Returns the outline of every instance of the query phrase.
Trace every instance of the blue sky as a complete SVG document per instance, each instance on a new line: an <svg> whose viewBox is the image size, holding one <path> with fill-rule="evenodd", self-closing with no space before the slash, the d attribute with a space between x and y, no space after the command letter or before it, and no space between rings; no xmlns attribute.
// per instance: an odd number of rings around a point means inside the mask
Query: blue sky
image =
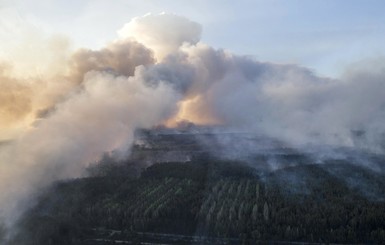
<svg viewBox="0 0 385 245"><path fill-rule="evenodd" d="M116 31L133 18L147 13L169 12L184 16L199 23L203 26L202 41L215 47L227 49L239 54L251 55L259 60L282 63L297 63L311 68L321 75L332 76L339 76L347 66L363 59L369 59L381 57L385 54L385 1L379 0L254 0L228 1L212 0L208 1L200 0L191 1L155 0L132 1L128 0L38 0L0 0L0 15L6 14L12 17L0 18L0 28L3 20L11 21L13 19L25 21L48 33L58 33L68 36L76 47L88 47L97 48L116 37Z"/></svg>

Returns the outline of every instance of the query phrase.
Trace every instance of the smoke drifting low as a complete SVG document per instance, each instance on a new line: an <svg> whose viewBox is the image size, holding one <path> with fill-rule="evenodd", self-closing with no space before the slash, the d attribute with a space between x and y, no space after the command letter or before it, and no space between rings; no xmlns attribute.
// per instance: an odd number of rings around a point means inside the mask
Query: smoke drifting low
<svg viewBox="0 0 385 245"><path fill-rule="evenodd" d="M63 66L54 73L40 73L36 76L21 76L4 64L0 70L0 110L1 116L0 131L2 139L15 135L11 142L0 146L0 213L10 224L14 221L21 208L25 206L31 194L55 180L80 176L86 165L98 159L104 152L113 151L125 157L133 140L133 133L136 128L148 128L161 124L172 125L184 120L199 124L223 125L276 138L298 146L307 144L357 147L376 152L385 153L385 67L369 71L357 69L349 70L344 77L337 79L319 77L310 70L296 65L282 65L260 62L250 57L238 56L224 50L218 50L200 42L201 28L199 24L176 15L160 14L136 18L119 30L119 38L99 50L83 49L60 55L63 59L57 59L54 67ZM7 134L10 130L16 130L18 134Z"/></svg>

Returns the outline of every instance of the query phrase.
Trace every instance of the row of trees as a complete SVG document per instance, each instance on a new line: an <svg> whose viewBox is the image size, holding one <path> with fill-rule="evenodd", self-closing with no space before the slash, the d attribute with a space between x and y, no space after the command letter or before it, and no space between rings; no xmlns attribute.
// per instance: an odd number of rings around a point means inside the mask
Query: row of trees
<svg viewBox="0 0 385 245"><path fill-rule="evenodd" d="M313 185L308 186L309 192L288 193L275 179L276 176L266 176L262 179L256 176L246 167L241 167L234 171L228 171L234 167L234 163L215 161L202 161L189 163L172 163L155 165L146 170L139 179L135 179L113 176L104 176L75 180L56 184L50 192L41 197L39 204L24 217L20 224L24 232L18 237L27 237L30 244L79 244L90 236L86 231L95 228L129 231L123 234L132 234L136 232L149 232L209 236L254 241L294 241L317 242L365 243L369 242L378 243L385 240L385 202L371 201L358 195L345 186L342 182L323 173ZM298 167L298 171L311 171L317 176L316 168Z"/></svg>

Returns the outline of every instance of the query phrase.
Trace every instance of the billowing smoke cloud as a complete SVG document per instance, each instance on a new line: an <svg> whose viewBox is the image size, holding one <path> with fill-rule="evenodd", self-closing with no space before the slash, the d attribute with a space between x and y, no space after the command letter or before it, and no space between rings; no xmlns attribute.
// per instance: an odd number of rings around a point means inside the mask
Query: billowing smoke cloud
<svg viewBox="0 0 385 245"><path fill-rule="evenodd" d="M34 38L30 46L38 50L45 46L46 49L37 55L35 50L25 50L21 48L26 54L22 57L18 57L17 53L22 51L9 52L14 56L12 59L6 57L0 65L0 78L2 89L0 92L0 99L1 105L0 110L2 117L0 124L0 140L8 139L20 134L31 124L37 119L46 116L53 111L56 104L66 100L68 95L81 88L85 75L91 71L104 71L123 76L133 76L136 68L141 65L145 65L154 64L153 52L137 42L132 40L117 40L98 50L80 49L70 54L66 47L66 41L62 38L53 37L51 38L42 38ZM17 67L19 59L23 69ZM36 63L30 62L33 58L38 60ZM24 37L29 38L29 34ZM56 54L59 58L55 57Z"/></svg>
<svg viewBox="0 0 385 245"><path fill-rule="evenodd" d="M384 152L384 135L385 129L383 122L385 114L385 81L384 70L372 71L349 71L342 79L333 79L318 77L308 69L292 65L281 65L265 63L261 63L246 57L235 56L220 50L215 50L203 44L185 47L180 50L185 56L177 63L189 63L194 69L191 87L187 90L186 98L182 103L180 112L178 116L182 119L203 123L213 122L246 129L284 140L293 144L321 144L354 147L362 147L373 151Z"/></svg>
<svg viewBox="0 0 385 245"><path fill-rule="evenodd" d="M169 117L175 109L175 105L178 98L169 87L161 84L155 88L148 87L143 83L140 69L136 75L128 78L123 76L116 76L106 73L91 72L85 78L82 90L73 94L64 102L59 104L53 113L48 117L38 122L35 128L2 149L0 156L2 163L0 167L2 177L0 183L2 193L1 202L4 215L15 217L13 210L23 205L28 195L38 187L42 187L58 179L80 176L85 165L98 159L103 152L119 149L121 154L126 154L132 139L133 130L138 127L149 127Z"/></svg>
<svg viewBox="0 0 385 245"><path fill-rule="evenodd" d="M58 179L80 176L86 165L96 160L105 152L112 151L123 156L128 152L134 130L140 127L151 127L165 121L176 113L181 94L175 91L171 84L155 79L147 81L148 76L157 76L150 67L155 65L152 51L130 38L116 40L100 50L81 49L68 56L68 59L61 63L65 68L53 75L44 73L34 75L23 76L12 70L2 69L1 78L2 91L0 95L1 102L2 126L5 131L17 122L24 128L12 141L0 146L0 190L2 194L0 198L0 216L4 216L5 220L10 223L15 220L32 193Z"/></svg>
<svg viewBox="0 0 385 245"><path fill-rule="evenodd" d="M154 64L154 60L152 52L141 44L134 41L126 40L119 40L112 43L107 47L97 51L85 49L78 50L71 58L70 63L70 69L69 80L81 83L84 79L85 74L90 71L109 71L118 75L129 76L133 76L136 68L141 65L145 65Z"/></svg>
<svg viewBox="0 0 385 245"><path fill-rule="evenodd" d="M166 56L178 50L183 43L195 44L200 40L201 30L201 26L197 23L191 21L183 17L169 14L163 14L155 15L150 14L134 19L117 32L121 38L133 37L141 43L155 51L156 49L156 57L160 60Z"/></svg>
<svg viewBox="0 0 385 245"><path fill-rule="evenodd" d="M1 82L0 101L2 105L0 109L0 114L2 115L2 119L0 123L0 128L7 126L21 118L23 118L28 111L30 110L31 104L28 98L29 97L24 95L29 92L29 88L23 84L20 83L16 80L6 75L6 67L0 67L0 78Z"/></svg>
<svg viewBox="0 0 385 245"><path fill-rule="evenodd" d="M55 78L49 76L43 77L36 77L38 76L24 78L16 76L8 63L4 63L3 67L0 67L0 81L1 85L0 96L0 113L1 117L0 124L0 141L12 138L25 131L34 120L38 117L41 111L55 104L70 88L69 84L61 83L59 76Z"/></svg>
<svg viewBox="0 0 385 245"><path fill-rule="evenodd" d="M21 77L3 68L0 73L1 90L0 95L2 121L0 126L11 125L17 121L26 127L21 134L8 144L0 146L0 214L11 223L33 192L59 179L80 176L85 166L100 157L104 152L115 151L123 156L128 152L135 128L149 128L162 123L172 124L185 120L198 124L218 124L253 132L280 139L291 144L301 145L310 143L314 144L359 147L378 152L384 152L385 122L385 69L373 71L349 71L342 79L331 79L318 76L308 69L294 65L282 65L260 62L248 57L234 55L225 50L217 50L199 41L201 29L200 25L175 15L160 14L136 18L119 31L120 38L98 50L82 49L62 57L68 57L60 62L64 67L53 74L42 74L36 77Z"/></svg>

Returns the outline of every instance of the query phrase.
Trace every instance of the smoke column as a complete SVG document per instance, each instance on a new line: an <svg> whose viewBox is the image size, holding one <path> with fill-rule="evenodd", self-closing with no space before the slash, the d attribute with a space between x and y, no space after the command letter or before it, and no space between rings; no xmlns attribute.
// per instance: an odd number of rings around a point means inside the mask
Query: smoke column
<svg viewBox="0 0 385 245"><path fill-rule="evenodd" d="M171 125L184 120L203 125L222 125L262 134L299 146L309 144L355 147L383 154L385 147L385 69L378 60L376 69L368 70L353 67L340 79L319 77L310 70L296 65L283 65L261 62L249 57L235 55L225 50L217 50L199 41L201 33L200 25L183 17L167 14L137 17L118 31L119 37L99 50L82 49L71 52L67 40L61 37L36 38L36 47L48 47L43 60L53 69L21 75L17 63L11 64L5 60L0 67L0 115L0 137L8 141L0 145L0 214L8 224L12 224L27 206L32 195L54 181L66 178L81 176L83 170L89 163L99 159L104 152L116 151L123 157L128 153L135 128L149 128L161 124Z"/></svg>

